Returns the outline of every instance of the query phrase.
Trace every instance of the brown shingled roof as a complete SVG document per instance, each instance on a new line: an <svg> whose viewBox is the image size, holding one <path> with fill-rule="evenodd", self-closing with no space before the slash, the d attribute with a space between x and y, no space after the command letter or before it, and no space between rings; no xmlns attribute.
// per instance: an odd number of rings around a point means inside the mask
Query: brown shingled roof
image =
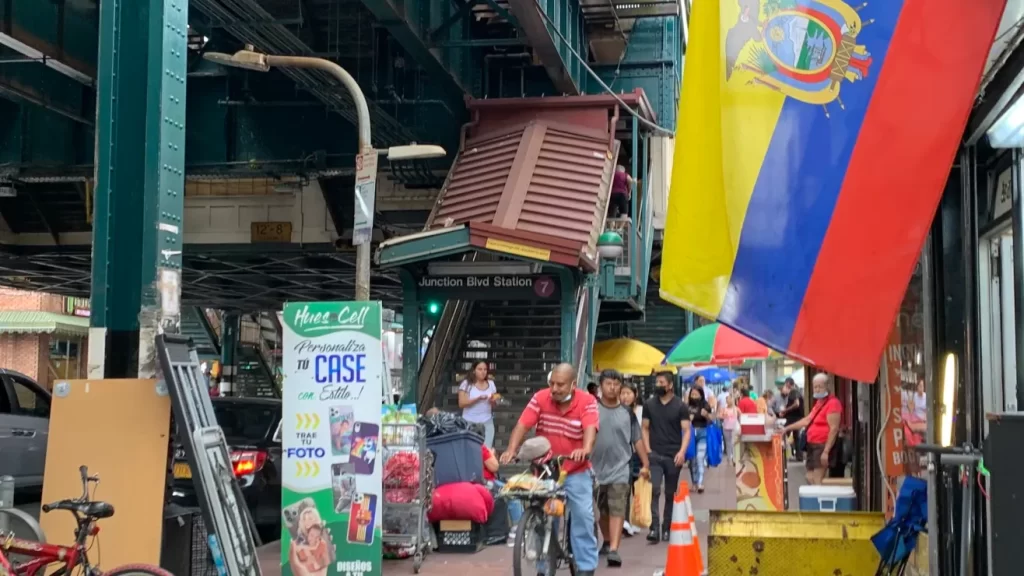
<svg viewBox="0 0 1024 576"><path fill-rule="evenodd" d="M616 152L607 133L572 124L564 124L548 120L534 120L527 123L467 140L451 171L428 224L430 229L456 224L471 223L475 243L484 236L550 251L552 261L593 270L596 266L596 241L603 227Z"/></svg>

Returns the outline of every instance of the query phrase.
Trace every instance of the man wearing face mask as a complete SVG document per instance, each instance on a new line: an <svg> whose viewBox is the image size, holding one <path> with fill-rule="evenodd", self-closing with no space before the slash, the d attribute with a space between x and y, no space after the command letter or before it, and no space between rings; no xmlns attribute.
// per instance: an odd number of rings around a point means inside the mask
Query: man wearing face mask
<svg viewBox="0 0 1024 576"><path fill-rule="evenodd" d="M570 516L570 542L580 576L593 576L598 564L598 548L594 515L594 477L588 457L592 453L599 426L599 412L596 399L593 395L576 390L575 368L571 364L563 363L555 367L549 375L549 388L538 392L531 399L511 434L507 449L499 459L503 465L513 461L528 431L536 426L536 435L545 438L550 442L552 455L568 457L562 468L567 474L565 485ZM538 562L538 570L542 569Z"/></svg>
<svg viewBox="0 0 1024 576"><path fill-rule="evenodd" d="M651 509L652 523L647 539L651 543L668 540L674 496L680 477L680 471L685 461L685 454L691 435L689 411L686 406L674 393L674 374L663 372L656 375L656 396L647 401L643 408L642 435L645 443L648 448L652 489ZM664 506L663 525L659 523L659 498L664 491ZM660 487L664 481L664 490Z"/></svg>

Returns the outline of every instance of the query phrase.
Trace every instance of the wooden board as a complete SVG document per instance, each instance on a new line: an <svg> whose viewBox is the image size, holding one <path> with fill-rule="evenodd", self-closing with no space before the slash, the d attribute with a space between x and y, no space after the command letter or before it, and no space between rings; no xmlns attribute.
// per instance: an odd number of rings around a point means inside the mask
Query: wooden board
<svg viewBox="0 0 1024 576"><path fill-rule="evenodd" d="M98 559L106 570L128 563L160 564L164 492L169 444L170 396L157 396L155 380L67 380L70 391L61 396L60 382L55 383L51 412L42 502L51 502L80 496L82 491L79 468L83 464L89 467L89 474L101 477L93 499L109 502L116 509L113 517L99 521L99 546L94 546L91 555L95 563ZM73 544L74 521L71 512L54 511L41 516L41 524L50 543Z"/></svg>

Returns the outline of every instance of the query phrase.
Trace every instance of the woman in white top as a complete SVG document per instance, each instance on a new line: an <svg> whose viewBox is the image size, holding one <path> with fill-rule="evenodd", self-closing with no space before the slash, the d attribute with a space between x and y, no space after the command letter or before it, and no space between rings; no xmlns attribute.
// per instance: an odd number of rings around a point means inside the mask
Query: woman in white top
<svg viewBox="0 0 1024 576"><path fill-rule="evenodd" d="M492 413L492 406L499 399L494 382L488 378L489 367L487 362L483 360L477 360L466 378L459 386L458 397L458 406L463 409L462 416L469 423L482 425L485 430L485 445L492 448L495 431Z"/></svg>

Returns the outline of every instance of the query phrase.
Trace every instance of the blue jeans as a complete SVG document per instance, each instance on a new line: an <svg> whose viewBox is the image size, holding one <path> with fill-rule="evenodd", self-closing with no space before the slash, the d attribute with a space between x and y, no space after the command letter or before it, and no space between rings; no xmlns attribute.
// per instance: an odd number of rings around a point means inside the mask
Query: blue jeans
<svg viewBox="0 0 1024 576"><path fill-rule="evenodd" d="M493 444L495 433L495 426L493 418L481 424L484 426L485 432L484 444L489 448L493 448Z"/></svg>
<svg viewBox="0 0 1024 576"><path fill-rule="evenodd" d="M696 486L702 486L703 484L707 454L707 428L693 427L693 432L696 444L696 457L688 463L692 483Z"/></svg>
<svg viewBox="0 0 1024 576"><path fill-rule="evenodd" d="M565 485L570 522L570 531L569 538L578 571L591 571L596 570L598 562L598 542L595 528L594 505L594 486L593 473L588 470L583 472L572 474L566 478ZM538 572L546 573L546 559L539 559L536 564ZM557 534L559 527L557 520L554 525Z"/></svg>
<svg viewBox="0 0 1024 576"><path fill-rule="evenodd" d="M523 514L523 504L521 500L511 499L507 499L506 501L510 522L513 529L519 522ZM501 488L505 486L505 482L498 480L494 480L492 483L494 487L493 491L495 494L499 493Z"/></svg>

